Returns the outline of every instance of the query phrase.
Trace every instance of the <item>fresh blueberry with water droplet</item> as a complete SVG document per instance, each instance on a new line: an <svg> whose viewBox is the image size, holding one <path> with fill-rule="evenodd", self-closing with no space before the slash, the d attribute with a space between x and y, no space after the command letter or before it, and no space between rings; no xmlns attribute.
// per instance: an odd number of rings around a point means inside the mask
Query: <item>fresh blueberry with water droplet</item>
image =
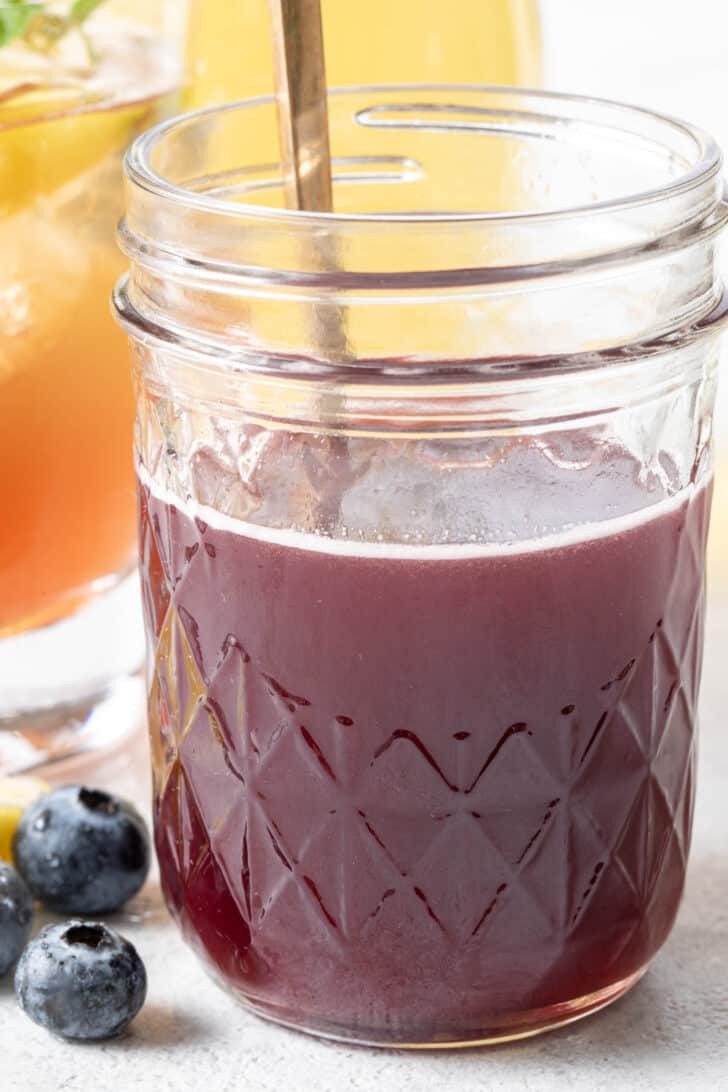
<svg viewBox="0 0 728 1092"><path fill-rule="evenodd" d="M149 839L144 821L132 805L109 793L78 786L66 786L45 794L27 808L18 826L13 843L13 853L16 866L33 894L50 909L58 913L96 915L115 911L140 889L148 874L150 859Z"/></svg>
<svg viewBox="0 0 728 1092"><path fill-rule="evenodd" d="M10 865L0 861L0 976L4 975L17 961L29 937L33 915L33 906L32 897L25 882Z"/></svg>
<svg viewBox="0 0 728 1092"><path fill-rule="evenodd" d="M56 1035L75 1040L99 1040L116 1036L123 1032L142 1007L146 996L147 980L144 964L131 943L104 924L86 921L71 921L47 926L27 945L17 967L15 977L15 993L20 1007L33 1021Z"/></svg>

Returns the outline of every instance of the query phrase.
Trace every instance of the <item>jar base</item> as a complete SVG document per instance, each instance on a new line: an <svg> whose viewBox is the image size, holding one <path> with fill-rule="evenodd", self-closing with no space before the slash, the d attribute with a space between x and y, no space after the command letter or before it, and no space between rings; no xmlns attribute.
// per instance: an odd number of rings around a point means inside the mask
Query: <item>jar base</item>
<svg viewBox="0 0 728 1092"><path fill-rule="evenodd" d="M436 1039L429 1037L418 1038L416 1033L400 1039L394 1031L389 1037L379 1030L362 1028L357 1030L340 1027L332 1022L308 1022L240 997L243 1006L258 1017L282 1027L319 1038L350 1045L399 1050L446 1050L495 1046L528 1038L560 1028L597 1012L618 1000L636 985L647 971L649 964L645 964L642 968L626 978L598 991L551 1007L532 1010L504 1019L498 1024L482 1028L461 1036L444 1033Z"/></svg>

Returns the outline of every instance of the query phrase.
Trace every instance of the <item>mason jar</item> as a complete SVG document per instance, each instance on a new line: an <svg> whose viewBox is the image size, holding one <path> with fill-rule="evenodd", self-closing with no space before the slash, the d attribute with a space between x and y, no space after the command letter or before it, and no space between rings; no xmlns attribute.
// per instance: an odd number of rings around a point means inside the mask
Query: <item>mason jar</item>
<svg viewBox="0 0 728 1092"><path fill-rule="evenodd" d="M137 397L136 449L157 850L169 909L214 976L258 1014L289 1026L353 1042L401 1046L478 1044L532 1034L588 1014L620 996L639 979L670 932L683 891L694 798L696 712L703 642L704 558L712 482L711 426L724 307L715 250L725 219L718 148L702 131L671 118L600 100L497 88L405 86L338 91L330 100L335 213L315 214L285 209L273 100L251 100L166 122L138 140L127 158L128 212L120 236L132 270L116 292L117 315L131 337Z"/></svg>

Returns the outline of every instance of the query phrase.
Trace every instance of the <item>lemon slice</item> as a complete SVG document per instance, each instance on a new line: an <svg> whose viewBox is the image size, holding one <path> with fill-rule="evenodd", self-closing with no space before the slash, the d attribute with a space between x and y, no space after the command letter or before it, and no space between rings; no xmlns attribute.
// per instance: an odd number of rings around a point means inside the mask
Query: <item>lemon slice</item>
<svg viewBox="0 0 728 1092"><path fill-rule="evenodd" d="M156 35L133 23L113 16L95 26L92 41L92 57L80 34L66 34L51 52L42 54L14 41L0 52L0 218L32 206L37 199L47 197L73 181L84 187L88 170L117 158L140 130L147 127L174 96L180 77L177 63ZM94 184L104 185L92 179L87 182L92 194Z"/></svg>
<svg viewBox="0 0 728 1092"><path fill-rule="evenodd" d="M135 133L153 119L158 103L156 99L102 105L81 97L78 90L65 88L51 89L25 85L25 90L15 95L0 94L0 216L11 215L30 205L40 196L49 195L112 155L121 153Z"/></svg>
<svg viewBox="0 0 728 1092"><path fill-rule="evenodd" d="M21 817L26 807L40 796L50 790L50 785L41 779L28 776L16 776L14 777L0 777L0 859L12 863L12 844L14 835Z"/></svg>

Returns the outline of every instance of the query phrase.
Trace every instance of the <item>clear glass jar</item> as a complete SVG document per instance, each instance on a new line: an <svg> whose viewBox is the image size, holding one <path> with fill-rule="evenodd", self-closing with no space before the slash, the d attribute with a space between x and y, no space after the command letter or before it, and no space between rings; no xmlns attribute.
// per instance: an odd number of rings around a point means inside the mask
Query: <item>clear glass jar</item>
<svg viewBox="0 0 728 1092"><path fill-rule="evenodd" d="M157 848L168 906L216 976L263 1016L321 1035L398 1047L482 1043L532 1034L591 1012L622 994L641 976L670 931L682 893L693 806L695 714L701 664L705 546L712 480L711 425L723 308L715 247L725 219L718 148L697 129L652 113L594 100L500 89L401 87L336 93L330 103L337 214L320 216L283 210L273 103L259 100L187 116L141 137L128 157L128 211L121 236L132 270L115 295L118 315L131 336L135 366L142 572L149 641L149 693Z"/></svg>

